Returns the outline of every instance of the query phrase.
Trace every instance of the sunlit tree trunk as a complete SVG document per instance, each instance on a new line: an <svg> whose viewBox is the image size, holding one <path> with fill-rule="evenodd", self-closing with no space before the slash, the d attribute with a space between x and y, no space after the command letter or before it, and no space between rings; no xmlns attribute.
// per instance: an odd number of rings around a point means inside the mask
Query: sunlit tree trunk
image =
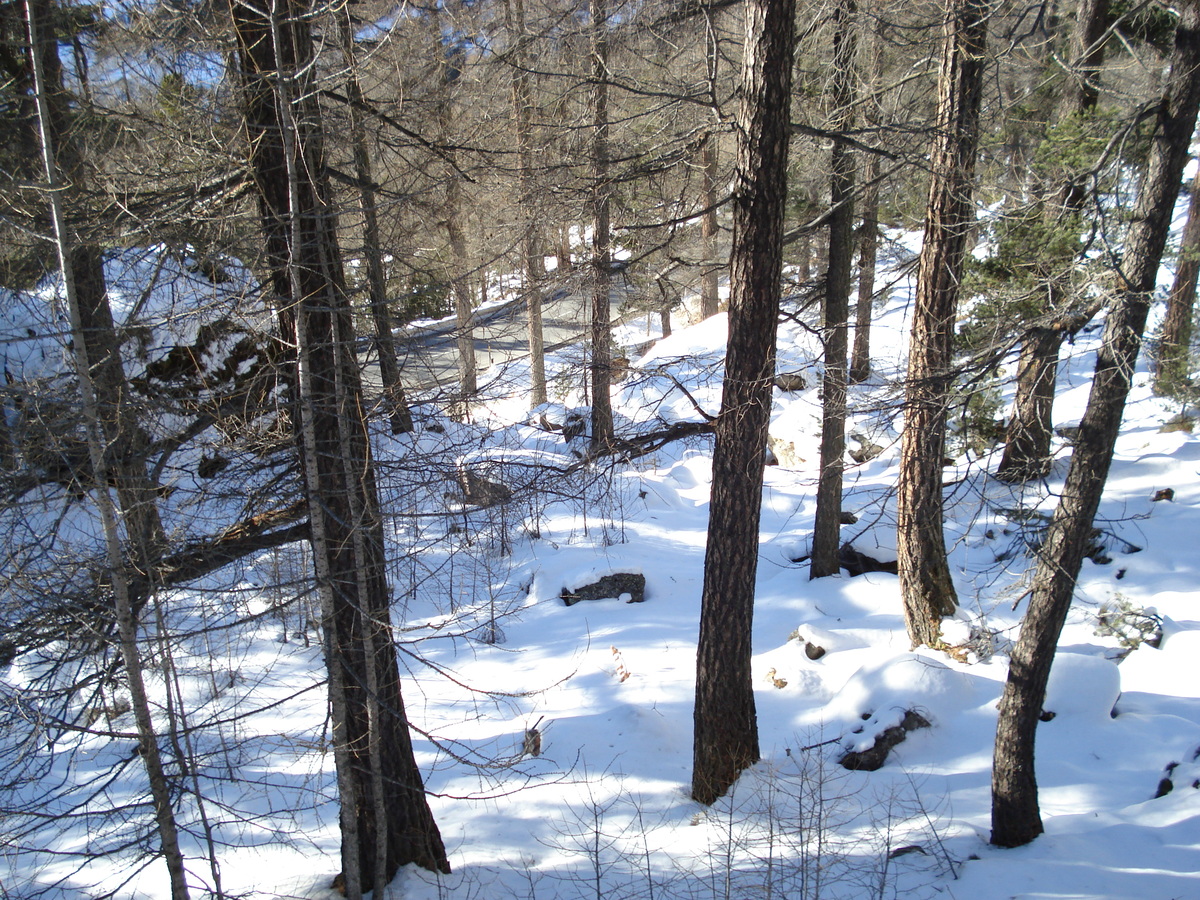
<svg viewBox="0 0 1200 900"><path fill-rule="evenodd" d="M1111 463L1182 176L1200 105L1200 2L1189 0L1176 6L1180 13L1166 92L1158 111L1141 190L1121 259L1119 296L1107 319L1088 402L1060 500L1039 551L1030 603L1013 653L1000 706L992 779L992 844L1008 847L1025 845L1043 832L1034 765L1034 742L1051 666L1073 595Z"/></svg>
<svg viewBox="0 0 1200 900"><path fill-rule="evenodd" d="M829 267L826 275L824 305L824 364L820 461L810 572L812 579L839 573L840 530L845 441L849 299L855 243L853 237L855 164L853 154L845 142L834 139L831 160L831 210L829 220ZM831 129L835 133L848 131L853 121L857 16L856 0L839 0L833 11L833 78L829 97L834 111Z"/></svg>
<svg viewBox="0 0 1200 900"><path fill-rule="evenodd" d="M1194 309L1197 291L1197 279L1200 274L1200 179L1194 179L1188 216L1181 240L1176 266L1176 272L1171 291L1168 297L1166 314L1161 331L1156 378L1156 390L1168 394L1174 389L1187 386L1190 376Z"/></svg>
<svg viewBox="0 0 1200 900"><path fill-rule="evenodd" d="M470 267L465 233L462 226L461 189L462 174L457 167L457 154L450 148L455 111L454 88L462 63L460 50L445 46L438 6L433 5L429 12L433 33L434 51L440 61L441 95L439 101L438 124L445 183L444 203L442 212L450 250L450 284L456 319L456 341L459 359L460 407L458 412L464 419L469 418L470 400L477 393L478 385L472 300L467 274Z"/></svg>
<svg viewBox="0 0 1200 900"><path fill-rule="evenodd" d="M541 229L537 219L533 165L533 102L529 72L526 67L524 45L526 39L523 0L505 0L505 22L509 41L513 107L518 149L519 188L522 225L522 260L526 301L530 358L530 407L534 408L548 402L545 371L541 284L544 273L542 250Z"/></svg>
<svg viewBox="0 0 1200 900"><path fill-rule="evenodd" d="M701 146L701 200L704 210L701 216L702 263L701 288L701 315L706 319L719 311L719 271L718 248L719 226L717 216L717 176L718 162L716 133L710 133L705 137Z"/></svg>
<svg viewBox="0 0 1200 900"><path fill-rule="evenodd" d="M752 626L765 450L773 384L776 334L779 311L794 29L794 0L747 0L741 100L736 123L738 149L734 192L729 339L721 410L716 427L710 520L705 565L697 661L692 798L707 805L725 793L743 770L759 759L755 703L750 668Z"/></svg>
<svg viewBox="0 0 1200 900"><path fill-rule="evenodd" d="M353 23L348 4L334 15L346 67L346 87L350 133L361 210L363 215L363 251L367 272L368 303L375 336L383 392L393 435L413 430L413 423L402 382L389 309L377 210L375 187L365 129L362 120L364 101L358 77L353 35Z"/></svg>
<svg viewBox="0 0 1200 900"><path fill-rule="evenodd" d="M426 800L409 733L390 624L390 593L386 579L382 527L357 363L354 331L323 154L321 117L311 87L312 41L305 9L286 0L275 0L269 10L235 1L232 7L245 93L251 170L257 187L282 329L295 348L293 427L301 457L322 615L343 839L342 858L346 895L353 898L389 882L401 866L411 862L434 871L449 871L444 847Z"/></svg>
<svg viewBox="0 0 1200 900"><path fill-rule="evenodd" d="M873 312L879 238L879 182L881 175L881 157L873 152L867 156L860 201L861 221L859 240L859 268L858 291L855 313L854 339L848 378L851 384L861 383L869 377L871 368L870 345L871 323ZM883 43L879 33L883 20L874 9L868 8L868 16L873 11L875 24L871 30L864 93L874 91L880 75Z"/></svg>
<svg viewBox="0 0 1200 900"><path fill-rule="evenodd" d="M610 209L608 93L608 13L606 0L590 0L593 77L593 174L592 199L594 218L591 338L592 446L594 451L610 447L614 437L610 391L611 379L610 321L612 265Z"/></svg>
<svg viewBox="0 0 1200 900"><path fill-rule="evenodd" d="M948 399L953 380L952 344L959 289L968 237L976 217L972 198L987 27L992 0L947 0L934 143L930 158L930 188L912 321L898 490L898 567L907 629L914 644L939 645L942 617L954 613L957 603L943 536L943 463Z"/></svg>
<svg viewBox="0 0 1200 900"><path fill-rule="evenodd" d="M1030 327L1024 337L1018 364L1016 390L1013 409L1006 431L1005 448L996 474L1002 481L1021 482L1046 476L1050 471L1053 430L1052 414L1061 345L1068 333L1085 323L1055 320L1065 299L1060 273L1053 273L1044 287L1045 300L1040 309L1040 319ZM1084 116L1095 109L1098 99L1098 79L1104 56L1104 35L1111 18L1107 0L1081 0L1077 9L1077 26L1071 39L1072 69L1061 104L1061 117ZM1080 214L1086 199L1084 184L1073 180L1051 189L1056 195L1044 213L1053 221L1068 222ZM1068 265L1070 260L1056 261Z"/></svg>

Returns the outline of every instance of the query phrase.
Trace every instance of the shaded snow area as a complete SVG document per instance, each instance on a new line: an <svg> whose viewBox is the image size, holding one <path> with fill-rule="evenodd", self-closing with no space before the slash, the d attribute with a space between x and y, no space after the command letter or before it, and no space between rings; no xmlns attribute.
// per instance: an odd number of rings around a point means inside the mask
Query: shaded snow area
<svg viewBox="0 0 1200 900"><path fill-rule="evenodd" d="M955 653L910 649L896 576L881 570L809 581L807 555L815 509L820 411L818 342L802 316L780 326L778 370L804 375L805 388L774 394L772 442L791 449L765 472L752 665L763 760L710 809L689 800L695 655L711 481L711 438L687 437L641 457L582 464L587 439L547 428L586 406L577 347L548 359L552 405L529 414L520 362L480 380L505 387L480 402L471 425L450 421L419 404L416 434L377 437L376 455L389 535L396 633L417 754L454 871L446 877L406 868L386 892L395 898L631 898L958 898L964 900L1200 897L1200 437L1161 428L1179 409L1153 396L1142 361L1097 523L1105 550L1084 563L1037 733L1037 775L1046 834L1021 850L989 847L990 766L998 702L1026 598L1041 516L1054 510L1071 449L1060 441L1051 477L1021 488L991 478L998 456L962 455L947 467L947 542L962 609L945 630ZM339 837L319 638L306 594L290 603L309 572L306 551L296 545L258 555L233 580L226 571L161 603L178 640L176 667L194 729L196 767L177 787L194 883L210 885L195 790L214 826L224 887L230 896L332 898ZM912 283L899 275L872 322L873 375L851 391L850 432L879 451L863 463L847 462L843 540L880 563L894 560L901 385ZM646 432L718 412L726 323L725 314L676 331L637 356L612 396L619 433ZM161 861L134 872L116 838L57 823L61 849L108 848L91 864L34 853L4 855L0 891L19 897L65 876L55 896L167 897ZM116 774L95 796L115 809L108 827L130 839L149 828L140 766L115 763L130 756L132 742L91 735L45 762L47 778L84 783ZM1079 421L1101 332L1096 323L1064 349L1056 423ZM613 596L566 605L562 593L622 572L645 577L644 603ZM503 502L472 504L457 496L452 474L465 468L512 491ZM845 769L838 761L890 729L906 732L875 771ZM10 687L27 682L38 661L18 659L7 676ZM644 319L615 336L628 349L647 341ZM164 669L151 669L152 689L163 693ZM113 719L113 731L133 730L126 713ZM1140 642L1139 622L1162 640Z"/></svg>

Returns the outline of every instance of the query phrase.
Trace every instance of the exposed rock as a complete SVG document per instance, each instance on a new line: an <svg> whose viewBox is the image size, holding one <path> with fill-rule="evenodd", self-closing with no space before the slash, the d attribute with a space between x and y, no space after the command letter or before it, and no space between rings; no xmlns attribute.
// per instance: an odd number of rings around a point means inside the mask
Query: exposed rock
<svg viewBox="0 0 1200 900"><path fill-rule="evenodd" d="M858 447L853 447L848 450L849 455L857 464L863 464L876 458L882 454L885 448L881 445L874 442L861 433L853 432L848 435L848 439L857 443Z"/></svg>
<svg viewBox="0 0 1200 900"><path fill-rule="evenodd" d="M768 449L779 465L788 468L798 468L806 461L798 455L794 442L768 435Z"/></svg>
<svg viewBox="0 0 1200 900"><path fill-rule="evenodd" d="M898 564L897 560L887 561L877 560L858 550L849 544L844 544L839 551L839 561L841 568L845 569L851 577L870 572L883 572L893 574L898 574Z"/></svg>
<svg viewBox="0 0 1200 900"><path fill-rule="evenodd" d="M638 573L618 573L601 577L595 582L571 589L564 587L561 592L560 597L568 607L585 600L616 599L627 598L624 602L639 603L645 600L645 576Z"/></svg>
<svg viewBox="0 0 1200 900"><path fill-rule="evenodd" d="M799 373L778 373L774 380L774 386L786 393L798 392L806 389L807 383L803 375Z"/></svg>
<svg viewBox="0 0 1200 900"><path fill-rule="evenodd" d="M815 661L821 659L827 652L824 647L817 645L810 641L805 641L805 653L808 659Z"/></svg>
<svg viewBox="0 0 1200 900"><path fill-rule="evenodd" d="M877 736L873 745L868 749L861 751L848 751L839 760L839 764L850 771L874 771L881 768L891 750L905 740L909 731L931 727L931 723L916 711L908 710L899 725L890 727Z"/></svg>
<svg viewBox="0 0 1200 900"><path fill-rule="evenodd" d="M461 492L461 496L464 503L483 507L488 507L506 502L512 498L512 490L503 483L492 481L467 468L460 468L457 473L456 479Z"/></svg>
<svg viewBox="0 0 1200 900"><path fill-rule="evenodd" d="M1152 498L1152 502L1169 501L1173 501L1175 493L1173 489L1168 487L1157 491Z"/></svg>
<svg viewBox="0 0 1200 900"><path fill-rule="evenodd" d="M576 438L585 434L587 429L587 420L580 413L571 413L566 418L561 429L565 441L569 442Z"/></svg>

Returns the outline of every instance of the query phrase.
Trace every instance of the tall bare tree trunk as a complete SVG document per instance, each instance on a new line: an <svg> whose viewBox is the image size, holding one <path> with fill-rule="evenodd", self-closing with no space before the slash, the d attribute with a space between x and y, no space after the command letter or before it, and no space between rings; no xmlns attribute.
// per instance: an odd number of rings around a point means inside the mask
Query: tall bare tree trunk
<svg viewBox="0 0 1200 900"><path fill-rule="evenodd" d="M478 385L473 317L473 305L467 274L470 268L465 237L461 220L461 173L458 168L454 151L450 148L454 115L454 86L462 63L459 52L444 47L440 13L436 4L429 11L436 53L440 61L441 95L439 101L438 127L444 161L443 174L446 183L443 214L451 255L450 283L456 319L456 343L458 347L461 403L458 411L464 420L469 418L470 400L477 393Z"/></svg>
<svg viewBox="0 0 1200 900"><path fill-rule="evenodd" d="M810 578L834 575L841 571L839 562L842 483L844 472L849 300L855 243L853 238L855 163L850 147L834 136L831 160L831 209L829 223L829 265L825 285L824 310L824 363L820 465L810 570ZM853 120L857 15L856 0L839 0L833 11L833 70L830 98L834 111L831 129L835 134L849 130Z"/></svg>
<svg viewBox="0 0 1200 900"><path fill-rule="evenodd" d="M952 343L964 255L976 214L972 200L987 25L993 0L947 0L943 51L939 74L938 107L923 247L920 255L911 333L898 492L898 566L907 629L914 644L939 645L942 617L955 612L957 599L947 559L943 530L943 464L948 397L953 382Z"/></svg>
<svg viewBox="0 0 1200 900"><path fill-rule="evenodd" d="M708 133L701 144L701 202L704 210L701 216L702 264L701 287L701 316L708 319L719 311L719 271L718 248L719 226L717 216L717 190L718 166L717 137L715 133Z"/></svg>
<svg viewBox="0 0 1200 900"><path fill-rule="evenodd" d="M881 160L879 154L871 153L867 159L860 202L861 220L859 239L859 274L853 347L848 377L851 384L861 383L869 377L871 365L870 348L870 335L873 310L879 236L879 182L881 175ZM882 19L876 10L871 10L875 24L871 31L864 93L874 92L880 75L883 43L879 33L882 26Z"/></svg>
<svg viewBox="0 0 1200 900"><path fill-rule="evenodd" d="M1030 603L1012 659L1000 706L992 779L992 844L1008 847L1025 845L1043 832L1034 765L1034 742L1050 670L1108 474L1179 189L1200 104L1200 1L1189 0L1176 6L1180 14L1165 95L1157 115L1141 193L1123 252L1118 301L1108 316L1089 399L1061 497L1039 553Z"/></svg>
<svg viewBox="0 0 1200 900"><path fill-rule="evenodd" d="M359 186L359 202L363 217L363 252L367 269L368 300L374 332L382 385L392 433L399 434L413 431L413 422L402 382L389 309L378 220L374 181L366 135L362 119L365 103L357 73L357 65L353 37L354 25L348 3L334 16L346 66L346 89L356 178Z"/></svg>
<svg viewBox="0 0 1200 900"><path fill-rule="evenodd" d="M794 30L794 0L747 0L741 100L736 121L738 144L731 261L730 327L721 412L716 426L710 523L708 533L697 660L692 798L708 805L727 791L742 771L759 759L755 703L750 668L752 627L765 449L771 401L780 292Z"/></svg>
<svg viewBox="0 0 1200 900"><path fill-rule="evenodd" d="M1193 181L1188 217L1181 240L1173 285L1167 301L1167 308L1160 338L1156 379L1156 388L1159 393L1169 393L1174 389L1186 386L1190 380L1191 345L1194 311L1197 292L1197 280L1200 275L1200 178Z"/></svg>
<svg viewBox="0 0 1200 900"><path fill-rule="evenodd" d="M161 530L154 494L145 475L141 430L130 411L130 400L106 289L99 248L84 243L68 229L62 198L66 185L63 174L76 183L83 175L82 161L69 136L68 109L55 36L49 31L49 4L43 0L26 0L26 25L38 128L56 248L68 306L76 373L82 399L95 501L101 518L120 649L139 738L138 750L149 782L161 850L168 869L173 900L187 900L189 894L173 805L146 691L138 642L138 609L152 591L151 574L161 554ZM108 491L111 482L116 482L120 514ZM128 542L122 546L119 518L124 518ZM140 597L130 586L135 581L142 584Z"/></svg>
<svg viewBox="0 0 1200 900"><path fill-rule="evenodd" d="M1004 481L1021 482L1046 476L1051 469L1052 416L1061 344L1068 334L1085 324L1072 315L1056 322L1064 298L1061 273L1051 273L1044 287L1040 318L1025 333L1019 359L1013 411L1006 430L1005 448L995 475ZM1061 106L1061 118L1082 117L1095 109L1098 99L1098 79L1104 56L1104 36L1111 18L1107 0L1080 0L1077 10L1077 26L1072 36L1072 77L1067 83ZM1054 202L1047 205L1045 215L1049 220L1066 222L1080 215L1086 199L1085 186L1079 181L1071 178L1067 183L1053 186ZM1069 264L1073 260L1056 260L1061 264Z"/></svg>
<svg viewBox="0 0 1200 900"><path fill-rule="evenodd" d="M608 13L606 0L590 0L593 77L593 176L592 198L594 218L593 257L593 285L591 331L591 359L590 366L592 397L591 445L594 451L606 449L613 443L614 435L610 392L611 382L610 320L612 267L610 209L608 93Z"/></svg>
<svg viewBox="0 0 1200 900"><path fill-rule="evenodd" d="M323 155L321 117L311 89L312 43L305 9L286 0L275 0L270 11L234 0L232 9L245 88L251 160L284 333L295 340L293 426L302 462L323 622L343 837L342 859L347 897L385 886L401 866L411 862L433 871L449 871L444 845L427 804L409 733L390 626L390 593L386 579L382 526L354 345L355 338Z"/></svg>
<svg viewBox="0 0 1200 900"><path fill-rule="evenodd" d="M864 185L861 198L861 229L859 243L859 269L858 294L855 309L855 323L853 349L848 379L852 383L860 383L869 378L871 367L870 332L874 306L874 297L879 237L879 180L881 172L879 155L872 154L867 161Z"/></svg>
<svg viewBox="0 0 1200 900"><path fill-rule="evenodd" d="M541 283L544 273L541 232L537 219L533 170L533 102L529 72L526 65L524 46L526 40L523 0L505 0L505 20L510 46L510 60L514 117L517 135L520 200L522 223L522 247L531 371L530 406L534 408L548 401L545 373Z"/></svg>

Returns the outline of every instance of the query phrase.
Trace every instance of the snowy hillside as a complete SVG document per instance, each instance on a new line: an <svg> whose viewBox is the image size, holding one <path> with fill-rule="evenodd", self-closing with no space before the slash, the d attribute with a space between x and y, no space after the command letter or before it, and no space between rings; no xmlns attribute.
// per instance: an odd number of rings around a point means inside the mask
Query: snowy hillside
<svg viewBox="0 0 1200 900"><path fill-rule="evenodd" d="M806 558L815 505L820 371L815 337L797 323L785 323L779 338L779 371L804 375L805 389L776 393L771 432L778 464L767 469L754 629L756 699L763 760L711 809L689 801L695 651L711 471L711 438L682 439L638 459L580 466L584 441L545 430L526 409L519 364L491 382L511 388L481 403L473 426L425 414L416 435L378 437L379 475L394 553L395 620L417 753L455 872L447 877L406 869L389 894L409 898L884 898L1163 898L1200 896L1200 562L1194 543L1200 516L1200 437L1161 427L1180 410L1152 396L1144 370L1137 376L1099 520L1107 561L1085 563L1044 707L1055 716L1038 728L1038 777L1046 835L1019 851L988 847L991 748L1008 647L1017 634L1041 514L1052 512L1070 449L1063 443L1051 479L1021 489L989 478L990 458L961 457L949 468L946 534L963 612L946 630L962 639L958 657L908 646L896 576L880 571L809 581ZM200 812L214 824L224 891L242 897L331 897L339 840L321 655L305 600L284 604L306 571L305 550L295 545L260 555L232 587L225 572L161 604L179 643L175 664L191 709L198 766L181 802L192 829L187 853L195 880L208 884ZM873 322L874 375L852 392L851 446L874 443L879 455L847 467L843 539L879 562L894 559L898 405L911 283L900 279ZM619 429L699 419L694 405L717 412L726 319L721 315L652 343L613 394ZM6 856L0 890L17 897L53 883L55 896L165 896L161 862L131 875L116 841L65 822L60 827L63 848L98 846L107 856L88 865L33 853ZM92 735L52 763L52 775L82 784L109 771L131 743ZM1061 373L1056 423L1077 422L1086 399L1098 328L1079 336ZM548 360L553 420L584 404L577 349ZM643 604L612 598L566 604L561 595L615 572L645 576ZM512 500L487 506L463 504L446 475L465 466L512 489ZM1129 647L1099 619L1123 608L1140 611L1164 633L1160 646ZM907 735L877 771L847 771L837 761L902 723ZM142 790L141 768L117 765L118 778L96 789L95 802L119 806ZM645 321L626 326L617 343L632 348L648 340ZM30 678L36 662L19 660L7 677L12 685ZM1174 789L1155 799L1168 775Z"/></svg>

